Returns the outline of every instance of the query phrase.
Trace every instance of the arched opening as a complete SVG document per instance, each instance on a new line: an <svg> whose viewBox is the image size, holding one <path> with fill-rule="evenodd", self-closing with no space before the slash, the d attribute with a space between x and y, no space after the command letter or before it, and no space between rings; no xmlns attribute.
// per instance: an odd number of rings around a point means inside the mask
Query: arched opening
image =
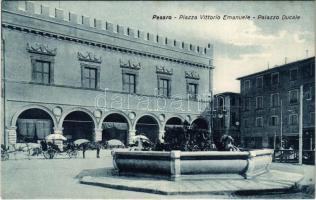
<svg viewBox="0 0 316 200"><path fill-rule="evenodd" d="M120 114L114 113L109 115L103 120L102 127L103 131L102 132L102 141L107 141L113 139L117 139L124 143L126 145L127 145L128 137L128 133L129 127L127 119L123 116Z"/></svg>
<svg viewBox="0 0 316 200"><path fill-rule="evenodd" d="M191 125L191 128L195 129L199 129L208 130L208 124L206 120L201 118L197 118L199 119L194 120Z"/></svg>
<svg viewBox="0 0 316 200"><path fill-rule="evenodd" d="M159 129L159 125L157 121L151 116L146 115L138 119L138 120L136 124L136 135L140 135L141 134L146 136L151 142L155 143L158 141Z"/></svg>
<svg viewBox="0 0 316 200"><path fill-rule="evenodd" d="M69 141L73 141L79 139L87 139L91 141L93 140L94 124L93 119L86 113L82 111L73 111L66 116L63 122L63 134Z"/></svg>
<svg viewBox="0 0 316 200"><path fill-rule="evenodd" d="M18 116L16 124L17 128L17 142L19 143L28 142L32 142L37 143L39 139L40 140L46 139L45 138L45 137L53 132L53 120L49 114L45 111L41 109L36 108L32 108L24 111Z"/></svg>
<svg viewBox="0 0 316 200"><path fill-rule="evenodd" d="M177 117L173 117L167 120L165 128L172 128L179 127L183 127L183 124L181 119Z"/></svg>

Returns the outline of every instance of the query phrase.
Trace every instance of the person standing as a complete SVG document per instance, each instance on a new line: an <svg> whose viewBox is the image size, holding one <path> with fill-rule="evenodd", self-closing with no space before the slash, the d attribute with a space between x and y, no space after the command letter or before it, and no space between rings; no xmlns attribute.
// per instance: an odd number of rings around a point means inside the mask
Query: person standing
<svg viewBox="0 0 316 200"><path fill-rule="evenodd" d="M100 158L100 154L99 156L100 152L101 146L97 141L96 146L96 154L97 152L96 157L99 158Z"/></svg>
<svg viewBox="0 0 316 200"><path fill-rule="evenodd" d="M85 153L86 149L86 145L85 142L82 146L83 154L83 159L85 159Z"/></svg>

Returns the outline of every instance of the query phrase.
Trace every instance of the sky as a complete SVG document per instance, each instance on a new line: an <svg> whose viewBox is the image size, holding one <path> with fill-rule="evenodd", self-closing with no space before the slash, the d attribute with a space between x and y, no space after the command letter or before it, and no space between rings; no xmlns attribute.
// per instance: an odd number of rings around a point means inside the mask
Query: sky
<svg viewBox="0 0 316 200"><path fill-rule="evenodd" d="M225 91L240 92L240 83L236 78L270 68L284 64L286 56L287 63L315 55L314 44L315 27L314 26L314 1L255 1L246 1L242 2L228 1L223 2L217 1L203 1L195 2L185 1L179 2L173 1L135 2L121 1L117 2L101 1L79 1L75 2L69 1L44 1L40 2L36 2L38 12L40 3L51 7L51 13L54 7L82 15L137 29L205 47L210 43L214 45L214 93L227 92ZM221 20L180 20L176 19L168 20L152 20L153 15L169 15L178 17L180 15L195 15L199 16L204 14L213 15L217 15L221 16ZM256 18L249 20L222 20L223 15L248 15ZM257 15L279 16L280 20L261 20L257 19ZM301 16L299 20L282 20L282 15Z"/></svg>

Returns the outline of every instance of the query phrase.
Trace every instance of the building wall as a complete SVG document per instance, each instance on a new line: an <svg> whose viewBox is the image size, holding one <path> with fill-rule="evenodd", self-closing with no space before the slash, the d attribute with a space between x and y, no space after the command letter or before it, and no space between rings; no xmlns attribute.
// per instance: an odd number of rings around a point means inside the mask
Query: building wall
<svg viewBox="0 0 316 200"><path fill-rule="evenodd" d="M240 108L240 95L236 93L225 92L225 93L216 94L214 97L213 112L213 127L214 135L215 133L217 139L214 140L219 140L221 136L225 134L228 135L232 136L236 141L235 141L238 146L240 142L240 112L239 114ZM224 100L224 105L223 107L219 106L221 100ZM233 113L235 113L235 119L233 119ZM221 125L221 120L223 120L222 124ZM235 101L234 105L233 101Z"/></svg>
<svg viewBox="0 0 316 200"><path fill-rule="evenodd" d="M314 115L315 97L314 99L315 89L315 58L313 57L277 67L240 78L241 88L242 107L241 112L241 133L245 143L247 143L246 138L256 138L257 141L255 147L259 148L264 147L268 147L273 148L274 138L275 136L279 142L281 134L281 120L282 122L282 136L295 138L298 137L299 129L299 100L296 102L290 102L290 91L297 90L298 92L298 99L300 92L300 86L303 85L303 130L307 130L309 127L314 133L314 121L310 118ZM271 76L275 73L279 73L279 84L272 85L271 81ZM279 99L276 106L271 106L272 94L279 94ZM262 104L262 108L256 108L256 97L260 96L263 98ZM291 80L290 70L297 69L298 71L296 80ZM257 88L256 81L258 77L263 77L263 84L262 88ZM263 117L263 123L261 128L256 125L256 117ZM290 115L297 115L297 123L294 124L290 123ZM275 116L278 118L278 122L274 126L271 122L271 116ZM250 101L249 109L246 109L245 103L248 98ZM246 87L248 81L250 81L250 88ZM309 69L311 70L308 76L306 74ZM282 121L281 118L281 110L282 112Z"/></svg>
<svg viewBox="0 0 316 200"><path fill-rule="evenodd" d="M41 14L34 13L34 4L26 1L26 11L18 8L18 2L5 2L3 6L2 25L2 41L5 49L4 54L5 85L4 92L5 132L3 140L7 143L14 143L16 136L16 119L22 111L31 108L37 108L44 109L52 115L55 132L63 133L62 123L67 114L76 110L81 110L90 114L95 124L95 134L99 136L102 131L102 124L104 117L111 113L116 112L125 116L130 124L130 135L133 135L137 119L144 115L151 115L159 122L160 138L163 133L165 124L168 118L177 116L192 123L197 117L203 117L208 120L207 114L202 114L209 105L207 97L212 90L212 61L213 57L212 46L202 47L187 43L176 40L154 35L149 33L149 41L146 33L110 23L66 13L56 8L52 13L50 8L41 6ZM32 82L32 72L31 53L26 48L42 45L49 50L56 50L56 55L50 56L54 61L53 83L48 85L39 84ZM140 65L136 94L130 94L123 92L121 63ZM97 66L100 76L98 89L86 89L82 87L81 77L82 79L81 67L82 63L90 65ZM171 80L171 96L167 98L157 97L157 66L172 71ZM198 91L199 97L195 100L189 100L187 94L187 82L192 79L198 83ZM83 61L78 58L78 53L85 55L92 55L91 61ZM101 63L92 61L94 57L98 59L101 58Z"/></svg>

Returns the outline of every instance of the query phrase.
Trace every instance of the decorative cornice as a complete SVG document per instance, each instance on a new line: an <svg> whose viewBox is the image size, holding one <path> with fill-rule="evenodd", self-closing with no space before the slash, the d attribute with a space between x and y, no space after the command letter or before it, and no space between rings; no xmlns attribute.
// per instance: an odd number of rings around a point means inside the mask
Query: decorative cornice
<svg viewBox="0 0 316 200"><path fill-rule="evenodd" d="M130 69L139 70L141 68L141 64L139 63L133 63L129 60L126 62L125 62L120 59L120 67L122 68L126 68Z"/></svg>
<svg viewBox="0 0 316 200"><path fill-rule="evenodd" d="M45 45L37 43L35 43L32 45L31 46L28 42L26 48L28 52L33 53L47 55L51 56L55 56L57 52L57 48L53 49L50 49L47 44L45 47Z"/></svg>
<svg viewBox="0 0 316 200"><path fill-rule="evenodd" d="M185 78L194 79L199 80L200 78L199 74L197 72L193 71L185 71Z"/></svg>
<svg viewBox="0 0 316 200"><path fill-rule="evenodd" d="M186 60L178 59L160 55L147 52L142 52L137 50L121 47L116 46L102 43L90 40L68 36L65 36L60 34L48 32L40 30L36 30L28 27L23 27L15 25L8 24L2 23L2 27L33 34L36 34L41 36L45 35L47 37L54 38L60 40L65 40L82 44L90 45L115 51L123 52L128 53L135 55L144 56L159 59L168 61L176 63L184 64L196 67L212 69L214 67L213 66L205 64L193 62Z"/></svg>
<svg viewBox="0 0 316 200"><path fill-rule="evenodd" d="M166 67L162 66L156 66L156 73L164 74L168 75L172 75L173 73L173 69L167 69Z"/></svg>
<svg viewBox="0 0 316 200"><path fill-rule="evenodd" d="M96 55L90 52L87 52L86 55L81 54L83 53L78 52L77 54L78 58L80 61L91 62L100 64L102 61L101 55L98 59L96 56Z"/></svg>

